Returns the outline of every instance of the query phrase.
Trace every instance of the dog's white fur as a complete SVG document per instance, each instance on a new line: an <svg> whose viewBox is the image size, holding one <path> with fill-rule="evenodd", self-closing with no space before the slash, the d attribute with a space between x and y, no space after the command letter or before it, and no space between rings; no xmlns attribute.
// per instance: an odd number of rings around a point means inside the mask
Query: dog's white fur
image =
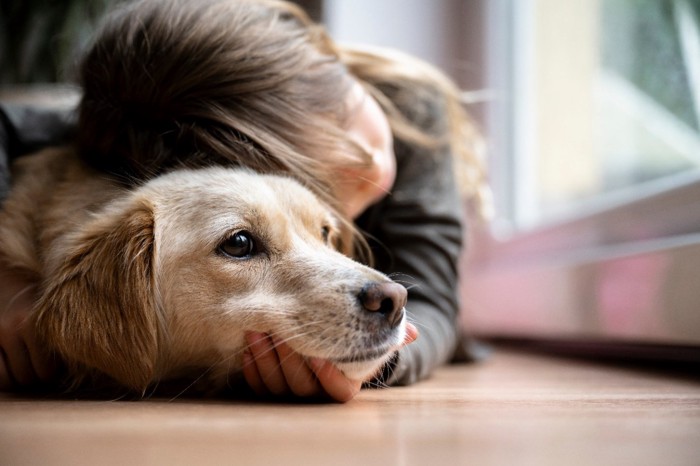
<svg viewBox="0 0 700 466"><path fill-rule="evenodd" d="M391 282L386 276L337 252L324 237L324 228L333 236L337 229L335 217L311 192L287 177L255 174L246 170L220 167L175 170L133 189L122 188L113 180L85 168L68 149L53 149L20 159L13 169L13 189L0 214L0 261L42 283L34 318L39 337L66 360L72 377L78 380L90 374L105 374L125 386L142 391L154 382L175 378L195 378L205 372L212 386L221 386L231 374L241 369L245 331L270 332L302 355L332 360L351 378L364 380L376 373L405 339L405 317L397 326L386 326L378 314L363 310L357 295L366 284ZM219 247L225 240L240 231L249 232L255 243L255 253L245 258L228 257Z"/></svg>

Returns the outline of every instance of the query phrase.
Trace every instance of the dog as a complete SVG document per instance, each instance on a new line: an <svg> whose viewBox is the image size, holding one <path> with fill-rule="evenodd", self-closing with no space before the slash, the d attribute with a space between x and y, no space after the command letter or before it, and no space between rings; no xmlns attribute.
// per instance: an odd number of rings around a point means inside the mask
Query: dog
<svg viewBox="0 0 700 466"><path fill-rule="evenodd" d="M290 177L260 174L234 167L178 168L131 188L84 165L70 148L53 148L18 159L13 166L13 187L0 212L0 259L9 267L34 278L40 284L38 301L32 315L38 338L66 363L69 379L75 384L101 377L140 393L163 381L205 378L212 388L225 386L228 379L241 370L246 331L268 332L302 355L330 360L351 379L366 380L376 374L400 346L406 334L406 289L381 273L338 252L334 246L339 227L337 218L312 192Z"/></svg>

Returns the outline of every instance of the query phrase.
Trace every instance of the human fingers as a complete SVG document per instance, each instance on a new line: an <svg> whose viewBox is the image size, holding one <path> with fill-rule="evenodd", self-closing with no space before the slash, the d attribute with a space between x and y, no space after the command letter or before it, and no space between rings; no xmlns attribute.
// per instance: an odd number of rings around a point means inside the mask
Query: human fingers
<svg viewBox="0 0 700 466"><path fill-rule="evenodd" d="M29 318L29 312L14 312L16 333L27 357L30 368L35 378L43 382L47 382L54 378L58 371L58 367L57 360L48 353L38 342L35 334L35 330Z"/></svg>
<svg viewBox="0 0 700 466"><path fill-rule="evenodd" d="M280 365L280 361L272 341L268 335L256 332L247 332L246 337L249 353L253 361L260 376L260 379L264 386L271 394L280 396L288 393L289 389L284 374Z"/></svg>
<svg viewBox="0 0 700 466"><path fill-rule="evenodd" d="M303 356L296 352L288 345L273 338L273 339L280 363L283 372L288 386L292 393L299 397L308 397L320 395L323 391L314 373Z"/></svg>
<svg viewBox="0 0 700 466"><path fill-rule="evenodd" d="M10 372L9 367L7 362L7 358L1 345L0 348L0 391L10 390L14 385Z"/></svg>
<svg viewBox="0 0 700 466"><path fill-rule="evenodd" d="M259 372L255 361L249 350L247 348L243 354L243 365L242 370L244 378L249 387L253 390L253 392L259 396L263 396L268 394L268 391Z"/></svg>
<svg viewBox="0 0 700 466"><path fill-rule="evenodd" d="M38 380L42 382L48 382L56 378L59 371L59 363L54 357L46 352L37 341L34 333L31 328L22 332L22 338L27 349L31 365Z"/></svg>
<svg viewBox="0 0 700 466"><path fill-rule="evenodd" d="M20 336L21 326L24 321L23 313L13 310L6 310L0 316L0 347L3 353L3 387L10 388L16 385L28 385L35 381L35 377L27 350Z"/></svg>
<svg viewBox="0 0 700 466"><path fill-rule="evenodd" d="M5 364L11 380L15 385L24 386L32 385L36 382L37 377L33 369L28 351L22 340L13 337L10 341L6 341L3 347L5 355Z"/></svg>
<svg viewBox="0 0 700 466"><path fill-rule="evenodd" d="M354 398L360 390L362 385L362 381L355 381L348 378L337 368L333 364L328 361L316 358L312 358L308 361L311 368L314 372L319 382L329 397L338 402L347 402Z"/></svg>
<svg viewBox="0 0 700 466"><path fill-rule="evenodd" d="M0 387L6 389L18 385L28 385L34 383L37 378L25 338L33 330L29 320L35 297L33 283L0 266L0 281L3 285L0 289L0 367Z"/></svg>

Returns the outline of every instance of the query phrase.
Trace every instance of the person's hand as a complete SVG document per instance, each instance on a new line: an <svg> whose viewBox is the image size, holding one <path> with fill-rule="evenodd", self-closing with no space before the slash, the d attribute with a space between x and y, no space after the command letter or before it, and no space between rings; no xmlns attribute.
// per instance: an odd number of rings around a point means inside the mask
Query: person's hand
<svg viewBox="0 0 700 466"><path fill-rule="evenodd" d="M292 350L288 345L266 334L250 332L245 335L248 346L243 358L243 374L247 383L256 394L262 396L287 396L291 395L302 398L326 397L339 402L346 402L355 397L361 388L363 381L349 379L329 361L313 358L305 358ZM407 324L407 335L403 344L409 344L417 338L418 332L414 324Z"/></svg>
<svg viewBox="0 0 700 466"><path fill-rule="evenodd" d="M8 390L31 386L43 382L48 382L55 376L57 367L54 360L46 354L36 341L33 328L30 324L30 318L35 298L35 287L33 283L18 277L6 270L0 269L0 328L0 390Z"/></svg>

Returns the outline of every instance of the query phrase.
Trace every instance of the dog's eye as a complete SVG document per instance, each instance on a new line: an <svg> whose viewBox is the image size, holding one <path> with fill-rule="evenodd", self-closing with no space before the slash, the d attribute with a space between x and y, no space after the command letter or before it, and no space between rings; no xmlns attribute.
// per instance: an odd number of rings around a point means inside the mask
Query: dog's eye
<svg viewBox="0 0 700 466"><path fill-rule="evenodd" d="M255 254L255 243L250 232L245 231L238 231L227 239L219 246L219 250L228 256L235 258L248 258Z"/></svg>
<svg viewBox="0 0 700 466"><path fill-rule="evenodd" d="M328 244L330 235L330 227L326 226L323 226L321 230L322 236L324 243Z"/></svg>

